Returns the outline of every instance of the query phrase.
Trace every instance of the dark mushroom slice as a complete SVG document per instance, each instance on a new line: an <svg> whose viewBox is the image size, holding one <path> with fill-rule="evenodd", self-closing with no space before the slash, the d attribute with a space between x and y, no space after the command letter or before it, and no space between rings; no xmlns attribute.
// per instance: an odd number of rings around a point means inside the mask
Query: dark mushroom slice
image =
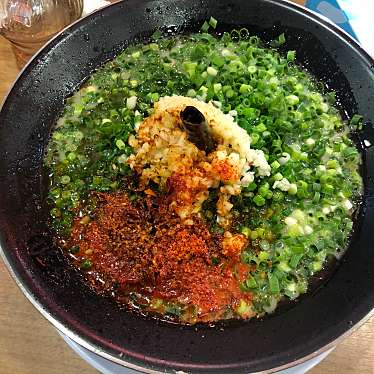
<svg viewBox="0 0 374 374"><path fill-rule="evenodd" d="M181 111L180 115L184 128L188 134L188 139L198 147L198 149L205 151L207 155L216 148L215 142L211 134L207 124L204 116L196 107L192 106L187 106L183 111Z"/></svg>

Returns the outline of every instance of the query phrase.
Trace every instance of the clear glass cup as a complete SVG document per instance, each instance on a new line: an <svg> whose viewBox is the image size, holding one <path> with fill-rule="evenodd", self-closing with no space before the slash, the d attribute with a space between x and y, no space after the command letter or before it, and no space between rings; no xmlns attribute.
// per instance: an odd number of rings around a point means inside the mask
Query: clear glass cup
<svg viewBox="0 0 374 374"><path fill-rule="evenodd" d="M11 42L19 68L23 67L32 55L45 44L48 40L65 27L82 16L84 0L0 0L0 34Z"/></svg>

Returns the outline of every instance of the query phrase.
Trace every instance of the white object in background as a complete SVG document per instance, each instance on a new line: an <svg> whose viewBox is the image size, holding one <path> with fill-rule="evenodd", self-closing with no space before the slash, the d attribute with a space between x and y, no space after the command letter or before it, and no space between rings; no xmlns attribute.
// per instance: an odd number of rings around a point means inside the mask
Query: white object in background
<svg viewBox="0 0 374 374"><path fill-rule="evenodd" d="M69 338L65 334L59 333L62 337L69 346L71 348L83 359L89 364L103 374L139 374L139 372L122 366L118 364L114 363L95 354L76 343ZM303 374L307 372L317 365L323 360L332 352L334 348L332 348L327 351L301 364L299 364L291 368L283 370L277 372L277 374Z"/></svg>
<svg viewBox="0 0 374 374"><path fill-rule="evenodd" d="M320 16L333 22L359 41L363 48L374 57L374 24L373 20L374 10L374 0L306 0L306 7L314 11L318 12Z"/></svg>
<svg viewBox="0 0 374 374"><path fill-rule="evenodd" d="M339 5L346 14L349 20L351 26L358 39L362 45L368 52L372 56L374 57L374 23L373 19L374 15L374 1L370 0L338 0Z"/></svg>
<svg viewBox="0 0 374 374"><path fill-rule="evenodd" d="M322 2L318 4L317 9L318 11L333 22L339 25L344 23L348 21L348 19L345 13L340 9L338 9L327 1L322 1Z"/></svg>
<svg viewBox="0 0 374 374"><path fill-rule="evenodd" d="M83 17L92 12L109 4L110 4L110 2L105 0L84 0L84 5L82 17L83 15Z"/></svg>

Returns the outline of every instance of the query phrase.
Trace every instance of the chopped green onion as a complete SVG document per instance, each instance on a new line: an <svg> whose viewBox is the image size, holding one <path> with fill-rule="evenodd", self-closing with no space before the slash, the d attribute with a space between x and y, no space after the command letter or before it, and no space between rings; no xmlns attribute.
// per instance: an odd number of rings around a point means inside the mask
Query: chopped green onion
<svg viewBox="0 0 374 374"><path fill-rule="evenodd" d="M272 162L271 165L270 165L273 170L276 170L281 166L280 163L276 160ZM279 179L282 179L282 177L280 173L281 178Z"/></svg>
<svg viewBox="0 0 374 374"><path fill-rule="evenodd" d="M274 294L278 294L280 292L280 288L278 279L275 275L270 272L269 271L268 276L269 286L270 292Z"/></svg>
<svg viewBox="0 0 374 374"><path fill-rule="evenodd" d="M257 67L255 66L249 66L247 69L250 74L252 74L256 73L257 69Z"/></svg>
<svg viewBox="0 0 374 374"><path fill-rule="evenodd" d="M243 300L241 299L238 307L237 307L236 311L240 316L245 317L249 315L250 315L251 311L251 307Z"/></svg>
<svg viewBox="0 0 374 374"><path fill-rule="evenodd" d="M249 274L245 282L246 286L249 288L255 288L257 287L257 283L255 279L252 275Z"/></svg>
<svg viewBox="0 0 374 374"><path fill-rule="evenodd" d="M210 66L207 69L207 71L208 75L212 76L216 76L218 74L218 70Z"/></svg>
<svg viewBox="0 0 374 374"><path fill-rule="evenodd" d="M203 32L207 32L210 26L210 24L206 21L204 21L203 25L201 27L201 31Z"/></svg>
<svg viewBox="0 0 374 374"><path fill-rule="evenodd" d="M152 39L157 41L158 39L162 37L162 34L160 30L156 30L152 35Z"/></svg>
<svg viewBox="0 0 374 374"><path fill-rule="evenodd" d="M93 264L92 263L90 260L87 259L85 260L81 263L80 268L84 270L87 270L91 268Z"/></svg>
<svg viewBox="0 0 374 374"><path fill-rule="evenodd" d="M119 140L116 140L116 144L117 148L121 150L126 149L126 145L121 139L117 139Z"/></svg>
<svg viewBox="0 0 374 374"><path fill-rule="evenodd" d="M217 24L217 20L215 18L211 17L210 16L209 25L214 29L216 29Z"/></svg>
<svg viewBox="0 0 374 374"><path fill-rule="evenodd" d="M296 52L294 51L288 51L287 56L287 61L294 61L296 56Z"/></svg>
<svg viewBox="0 0 374 374"><path fill-rule="evenodd" d="M69 251L70 253L75 254L79 252L80 250L79 246L74 246L70 248Z"/></svg>
<svg viewBox="0 0 374 374"><path fill-rule="evenodd" d="M352 118L351 117L350 123L352 126L356 126L360 124L362 122L363 118L363 116L355 114Z"/></svg>
<svg viewBox="0 0 374 374"><path fill-rule="evenodd" d="M281 45L285 43L286 41L285 34L283 33L278 36L278 41L279 45Z"/></svg>
<svg viewBox="0 0 374 374"><path fill-rule="evenodd" d="M253 199L254 202L257 206L261 206L265 205L266 201L265 201L264 197L263 197L260 195L256 195Z"/></svg>
<svg viewBox="0 0 374 374"><path fill-rule="evenodd" d="M248 237L249 235L250 237L251 232L250 228L246 226L243 226L240 231L243 234Z"/></svg>

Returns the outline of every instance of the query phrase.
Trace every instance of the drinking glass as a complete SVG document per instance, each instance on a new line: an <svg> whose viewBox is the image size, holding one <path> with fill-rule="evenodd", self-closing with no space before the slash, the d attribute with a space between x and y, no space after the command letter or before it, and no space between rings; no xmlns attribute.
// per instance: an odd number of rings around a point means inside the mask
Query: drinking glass
<svg viewBox="0 0 374 374"><path fill-rule="evenodd" d="M19 68L23 67L30 57L38 50L52 37L63 28L81 17L83 9L83 0L0 0L0 34L11 42Z"/></svg>

